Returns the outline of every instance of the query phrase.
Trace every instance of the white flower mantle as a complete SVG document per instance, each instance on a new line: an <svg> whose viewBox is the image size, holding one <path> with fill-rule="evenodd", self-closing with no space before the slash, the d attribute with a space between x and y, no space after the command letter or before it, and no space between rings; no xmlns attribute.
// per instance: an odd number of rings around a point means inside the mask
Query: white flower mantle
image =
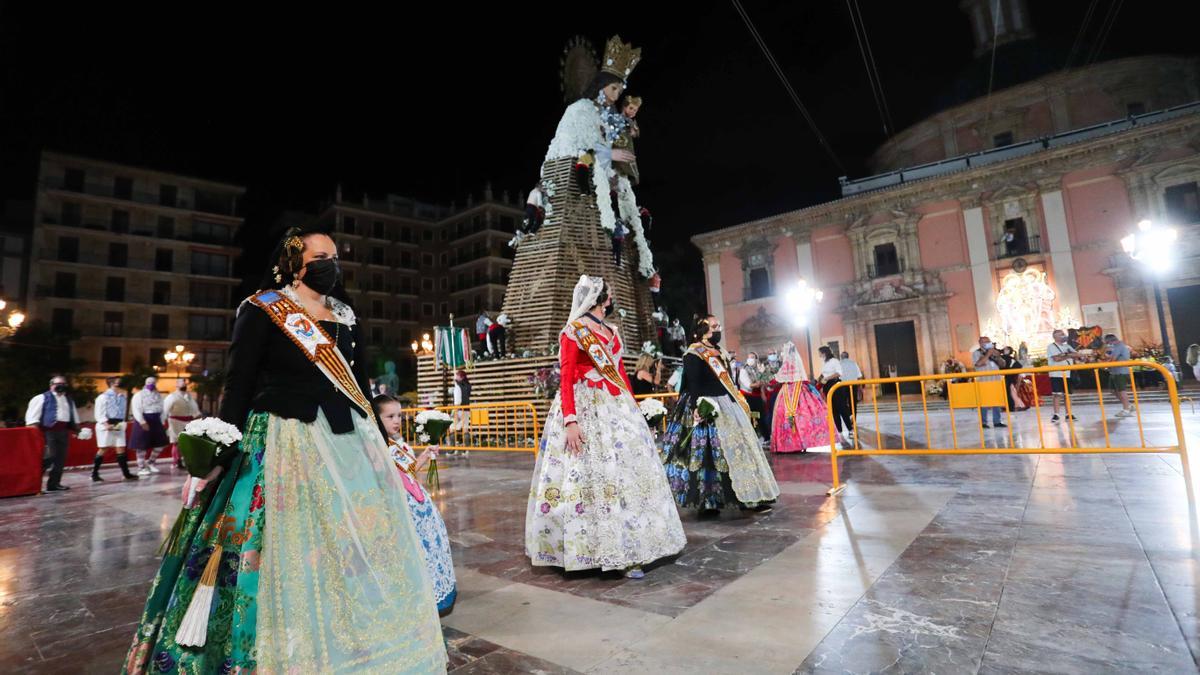
<svg viewBox="0 0 1200 675"><path fill-rule="evenodd" d="M585 152L602 148L611 150L611 144L605 140L603 130L604 124L596 104L586 99L580 99L566 108L547 151L544 162L565 158L575 160ZM621 216L630 226L638 253L639 273L647 279L655 273L652 253L646 240L634 191L627 178L620 175L617 186L618 204ZM601 225L610 235L615 231L616 217L611 206L611 200L604 197L610 192L609 181L613 173L611 162L603 162L598 159L593 165L592 178ZM543 172L543 183L548 182Z"/></svg>

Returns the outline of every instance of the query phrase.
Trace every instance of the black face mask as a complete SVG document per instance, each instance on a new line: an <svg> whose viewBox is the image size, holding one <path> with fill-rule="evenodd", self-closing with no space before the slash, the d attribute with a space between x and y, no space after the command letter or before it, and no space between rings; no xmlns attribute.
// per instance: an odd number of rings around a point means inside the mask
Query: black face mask
<svg viewBox="0 0 1200 675"><path fill-rule="evenodd" d="M55 384L52 388L53 391L57 393L65 393L67 390L67 384Z"/></svg>
<svg viewBox="0 0 1200 675"><path fill-rule="evenodd" d="M610 303L605 307L604 312L605 318L613 314L616 308L614 303Z"/></svg>
<svg viewBox="0 0 1200 675"><path fill-rule="evenodd" d="M310 261L305 267L306 271L302 280L304 284L321 295L327 295L332 291L340 280L341 276L340 268L337 260L329 258Z"/></svg>
<svg viewBox="0 0 1200 675"><path fill-rule="evenodd" d="M719 345L722 337L722 331L718 330L717 331L713 331L708 339L709 343L714 346Z"/></svg>

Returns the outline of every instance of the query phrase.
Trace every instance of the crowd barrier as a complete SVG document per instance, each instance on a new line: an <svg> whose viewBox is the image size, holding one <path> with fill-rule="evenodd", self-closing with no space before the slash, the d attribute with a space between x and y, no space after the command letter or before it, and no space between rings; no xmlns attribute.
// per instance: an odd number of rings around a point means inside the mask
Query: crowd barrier
<svg viewBox="0 0 1200 675"><path fill-rule="evenodd" d="M535 405L530 401L473 404L457 406L439 406L434 409L449 414L455 422L439 444L442 451L498 451L537 452L540 440L541 424ZM426 446L419 439L415 417L423 408L404 408L402 412L402 423L401 436L415 448Z"/></svg>
<svg viewBox="0 0 1200 675"><path fill-rule="evenodd" d="M826 392L827 422L831 440L837 437L832 402L834 394L841 389L849 389L855 431L851 447L841 448L835 443L831 452L832 486L828 493L834 494L845 488L840 479L839 459L843 457L869 455L1058 454L1109 453L1170 453L1179 455L1190 496L1191 479L1180 407L1180 398L1175 380L1161 364L1142 361L1122 361L1062 366L1058 365L997 371L983 371L842 381ZM1115 394L1105 391L1101 382L1101 372L1116 367L1147 368L1159 371L1166 385L1174 428L1174 443L1147 443L1142 407L1135 378L1129 377L1129 390L1134 412L1128 419L1136 422L1138 444L1114 445L1110 431L1114 422L1108 417L1116 403ZM1038 443L1033 447L1023 447L1017 443L1025 437L1014 433L1013 414L1005 394L1004 375L1029 375L1062 371L1078 371L1086 385L1072 391L1071 378L1064 378L1065 416L1060 423L1067 429L1066 442L1047 447L1045 430L1051 423L1042 410L1042 397L1033 386L1030 411L1036 420ZM872 403L875 447L862 448L863 435L857 432L864 406L855 402L855 387L877 387L885 391L895 390L898 419L899 448L884 448L884 435L879 422L878 398ZM949 390L951 447L939 447L935 444L928 409L928 382L944 381ZM1103 443L1080 441L1072 398L1092 391L1094 381ZM913 423L915 401L911 402L906 422L906 402L900 392L900 384L912 382L921 383L921 420L924 426L925 444L909 442L906 431ZM997 407L1003 410L1007 445L987 447L982 410L987 407ZM954 411L974 409L974 423L961 429Z"/></svg>

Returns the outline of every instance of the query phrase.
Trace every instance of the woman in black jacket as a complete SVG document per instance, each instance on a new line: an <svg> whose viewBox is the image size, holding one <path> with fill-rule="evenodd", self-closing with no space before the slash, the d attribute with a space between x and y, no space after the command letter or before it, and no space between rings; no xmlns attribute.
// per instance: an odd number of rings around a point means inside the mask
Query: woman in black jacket
<svg viewBox="0 0 1200 675"><path fill-rule="evenodd" d="M358 668L386 672L441 672L446 660L437 612L402 485L368 400L362 329L341 288L337 248L327 234L290 230L281 241L261 290L241 304L235 324L220 418L243 429L240 451L226 451L206 480L188 479L200 496L186 512L181 534L164 558L125 665L126 672L192 671L332 672Z"/></svg>

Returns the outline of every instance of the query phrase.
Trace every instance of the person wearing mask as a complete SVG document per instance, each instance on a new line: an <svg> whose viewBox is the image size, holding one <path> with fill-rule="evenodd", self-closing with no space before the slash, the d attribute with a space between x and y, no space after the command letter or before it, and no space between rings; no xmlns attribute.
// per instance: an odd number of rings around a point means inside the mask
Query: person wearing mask
<svg viewBox="0 0 1200 675"><path fill-rule="evenodd" d="M687 334L685 329L678 318L672 320L670 327L667 329L668 342L671 347L671 356L682 356L687 338Z"/></svg>
<svg viewBox="0 0 1200 675"><path fill-rule="evenodd" d="M1052 341L1046 348L1048 366L1069 366L1081 361L1083 356L1070 345L1067 333L1060 329L1055 329L1052 335ZM1069 416L1072 421L1077 421L1076 417L1067 412L1065 404L1065 397L1068 386L1070 371L1050 371L1049 376L1051 390L1053 413L1050 422L1055 423L1060 421L1060 405L1064 415Z"/></svg>
<svg viewBox="0 0 1200 675"><path fill-rule="evenodd" d="M176 389L166 397L163 404L164 412L167 417L167 429L168 439L171 445L173 459L178 467L182 468L182 460L179 454L177 445L179 436L189 422L200 417L201 413L198 405L188 391L188 380L180 378L176 380Z"/></svg>
<svg viewBox="0 0 1200 675"><path fill-rule="evenodd" d="M25 425L41 428L45 441L42 470L49 471L45 492L65 491L71 489L61 484L61 479L69 447L70 434L78 429L79 419L75 404L68 394L67 379L61 375L55 375L50 378L49 390L31 398L28 404L25 417Z"/></svg>
<svg viewBox="0 0 1200 675"><path fill-rule="evenodd" d="M981 336L978 342L980 347L972 353L972 361L976 371L999 371L1003 362L1001 353L987 336ZM1000 427L1005 427L1001 417L1001 408L997 406L980 407L981 424L983 428ZM978 377L978 382L1001 381L1001 377ZM991 410L992 424L988 425L987 414Z"/></svg>
<svg viewBox="0 0 1200 675"><path fill-rule="evenodd" d="M1014 374L1004 375L1006 397L1009 411L1023 410L1025 406L1021 401L1018 390L1021 376ZM1006 346L1001 350L1001 369L1006 370L1018 369L1023 367L1021 362L1017 359L1015 350L1010 346Z"/></svg>
<svg viewBox="0 0 1200 675"><path fill-rule="evenodd" d="M139 476L148 476L160 471L155 465L158 457L169 443L163 419L164 403L163 397L157 390L157 377L148 377L144 382L144 387L133 396L131 404L131 413L135 422L130 441L130 446L138 455Z"/></svg>
<svg viewBox="0 0 1200 675"><path fill-rule="evenodd" d="M1200 381L1200 344L1193 343L1188 347L1185 358L1187 364L1192 370L1194 378Z"/></svg>
<svg viewBox="0 0 1200 675"><path fill-rule="evenodd" d="M752 421L757 429L761 431L763 426L764 410L764 400L761 393L762 385L760 378L760 367L757 352L749 352L745 361L739 368L735 366L736 380L739 391L750 407Z"/></svg>
<svg viewBox="0 0 1200 675"><path fill-rule="evenodd" d="M108 377L106 381L107 389L95 399L93 410L96 421L95 432L97 447L92 476L92 481L102 481L99 470L106 454L111 450L115 453L117 462L126 480L138 480L136 476L129 471L126 449L126 412L127 397L119 388L119 377Z"/></svg>
<svg viewBox="0 0 1200 675"><path fill-rule="evenodd" d="M680 397L668 419L667 428L662 440L667 477L677 505L682 508L698 508L701 517L716 517L722 508L735 506L744 510L767 511L781 493L750 419L750 407L732 378L727 361L720 349L722 326L717 316L708 315L698 320L692 330L695 340L683 358L683 373ZM712 422L700 417L697 410L702 398L713 399L720 412Z"/></svg>
<svg viewBox="0 0 1200 675"><path fill-rule="evenodd" d="M1115 366L1107 369L1109 373L1110 386L1123 408L1116 414L1117 418L1131 417L1136 414L1131 402L1129 392L1131 373L1129 366ZM1130 347L1113 334L1106 334L1104 338L1106 360L1116 362L1128 361L1132 359Z"/></svg>
<svg viewBox="0 0 1200 675"><path fill-rule="evenodd" d="M760 368L766 373L760 378L766 382L760 389L760 395L763 402L764 412L759 427L764 439L764 446L770 446L774 425L774 413L778 397L783 387L782 383L775 378L775 374L780 370L782 361L777 350L773 349L768 353L765 366L760 363Z"/></svg>
<svg viewBox="0 0 1200 675"><path fill-rule="evenodd" d="M481 312L478 317L475 326L475 331L478 341L478 350L481 355L489 353L488 344L488 337L489 329L492 325L492 321L486 312Z"/></svg>
<svg viewBox="0 0 1200 675"><path fill-rule="evenodd" d="M454 415L455 419L451 429L452 433L457 432L464 441L470 429L471 413L470 409L472 386L465 370L460 369L455 372L453 391L453 401L455 406L464 406L464 408L456 410ZM463 455L469 457L469 450L465 450ZM449 454L456 455L459 451L453 451Z"/></svg>
<svg viewBox="0 0 1200 675"><path fill-rule="evenodd" d="M853 408L851 403L849 387L837 389L832 398L832 404L834 420L838 436L837 441L845 446L853 436L854 432ZM818 381L822 388L822 394L828 396L829 391L842 380L842 365L829 346L821 346L818 351L823 360L822 369Z"/></svg>

